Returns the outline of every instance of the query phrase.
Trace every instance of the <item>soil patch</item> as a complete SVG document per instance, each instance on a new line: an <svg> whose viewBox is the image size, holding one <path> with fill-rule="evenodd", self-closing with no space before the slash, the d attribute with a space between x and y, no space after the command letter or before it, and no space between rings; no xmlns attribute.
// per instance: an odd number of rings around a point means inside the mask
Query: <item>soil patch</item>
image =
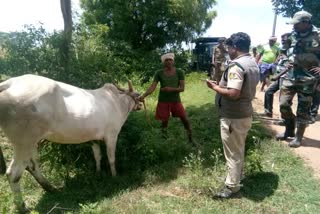
<svg viewBox="0 0 320 214"><path fill-rule="evenodd" d="M307 166L311 167L313 170L316 178L320 179L320 115L318 114L316 123L309 125L306 130L304 135L302 147L301 145L299 148L291 148L295 153L303 159ZM284 132L284 126L275 125L273 122L280 121L279 102L279 92L277 92L274 97L273 112L273 118L260 117L264 122L266 126L270 128L274 134L280 133ZM258 115L264 112L264 92L259 91L260 87L258 87L257 90L256 97L253 102L253 104L255 111ZM297 105L297 101L298 100L294 99L293 104L293 111L295 111ZM289 142L283 141L286 145Z"/></svg>

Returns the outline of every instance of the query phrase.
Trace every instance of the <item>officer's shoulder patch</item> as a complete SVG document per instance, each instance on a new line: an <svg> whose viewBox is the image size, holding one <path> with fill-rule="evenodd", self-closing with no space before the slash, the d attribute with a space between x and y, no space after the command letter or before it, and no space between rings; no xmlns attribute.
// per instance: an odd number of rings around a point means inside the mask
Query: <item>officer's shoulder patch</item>
<svg viewBox="0 0 320 214"><path fill-rule="evenodd" d="M229 73L228 75L228 79L232 80L237 79L237 77L235 73Z"/></svg>

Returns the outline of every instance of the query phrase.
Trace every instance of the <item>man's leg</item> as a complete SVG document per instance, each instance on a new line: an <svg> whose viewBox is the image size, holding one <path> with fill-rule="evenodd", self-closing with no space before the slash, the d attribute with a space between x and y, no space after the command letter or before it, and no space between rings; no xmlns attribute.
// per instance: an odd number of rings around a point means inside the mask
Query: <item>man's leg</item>
<svg viewBox="0 0 320 214"><path fill-rule="evenodd" d="M161 121L161 126L162 136L165 138L167 138L167 128L170 115L170 105L169 103L165 103L159 102L157 105L155 118Z"/></svg>
<svg viewBox="0 0 320 214"><path fill-rule="evenodd" d="M161 126L162 137L166 139L167 137L167 132L168 120L164 121L162 121Z"/></svg>
<svg viewBox="0 0 320 214"><path fill-rule="evenodd" d="M307 124L313 123L312 122L309 112L312 100L312 94L298 92L298 98L297 117L297 128L294 140L288 143L290 147L299 147L302 143L302 141ZM301 88L307 88L305 85ZM311 89L312 87L313 86L308 87Z"/></svg>
<svg viewBox="0 0 320 214"><path fill-rule="evenodd" d="M179 103L172 103L171 106L171 113L173 117L179 117L182 122L187 133L189 142L191 143L193 142L192 137L192 132L189 121L188 121L186 113L184 107L181 102L177 102Z"/></svg>
<svg viewBox="0 0 320 214"><path fill-rule="evenodd" d="M220 191L222 192L217 193L217 197L225 198L229 198L234 193L238 192L240 189L240 181L243 167L244 163L244 159L245 143L248 131L251 127L252 118L235 119L221 118L220 121L221 137L228 169L228 173L225 182L225 188Z"/></svg>
<svg viewBox="0 0 320 214"><path fill-rule="evenodd" d="M188 120L186 117L182 117L180 118L183 124L185 129L186 129L188 137L189 142L193 143L191 142L193 142L192 133L192 132L189 121Z"/></svg>
<svg viewBox="0 0 320 214"><path fill-rule="evenodd" d="M317 91L317 89L314 93L312 103L310 110L311 118L314 123L316 120L316 118L318 114L320 99L320 91Z"/></svg>
<svg viewBox="0 0 320 214"><path fill-rule="evenodd" d="M295 125L295 115L294 115L291 107L293 98L296 93L296 89L292 86L290 87L286 87L282 86L280 93L280 108L281 116L284 120L285 126L285 132L280 134L276 135L276 139L279 140L285 140L289 137L294 137ZM291 84L289 80L283 80L284 83L286 81L285 85L286 84Z"/></svg>
<svg viewBox="0 0 320 214"><path fill-rule="evenodd" d="M166 129L168 125L168 121L162 121L161 126L162 129Z"/></svg>
<svg viewBox="0 0 320 214"><path fill-rule="evenodd" d="M264 102L265 114L269 114L272 118L273 108L273 101L274 95L279 89L279 80L273 82L268 88L265 93L264 100Z"/></svg>

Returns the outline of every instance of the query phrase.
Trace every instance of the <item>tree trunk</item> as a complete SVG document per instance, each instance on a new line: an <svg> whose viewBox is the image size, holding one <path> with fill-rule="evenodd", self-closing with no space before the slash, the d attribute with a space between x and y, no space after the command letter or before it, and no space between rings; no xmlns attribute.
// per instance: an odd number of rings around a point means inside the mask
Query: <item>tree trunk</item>
<svg viewBox="0 0 320 214"><path fill-rule="evenodd" d="M62 60L63 66L66 72L69 72L70 70L70 53L72 37L72 15L71 4L71 0L60 0L61 7L61 11L63 16L64 24L64 38L61 49L62 56Z"/></svg>

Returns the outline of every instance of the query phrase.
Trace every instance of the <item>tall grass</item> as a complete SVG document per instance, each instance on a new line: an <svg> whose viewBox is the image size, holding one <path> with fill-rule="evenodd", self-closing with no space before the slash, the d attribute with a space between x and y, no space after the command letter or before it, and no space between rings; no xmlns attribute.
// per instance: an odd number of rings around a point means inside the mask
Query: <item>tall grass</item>
<svg viewBox="0 0 320 214"><path fill-rule="evenodd" d="M200 148L195 149L188 143L184 128L178 119L171 118L169 123L168 136L165 140L161 135L159 122L154 119L154 111L157 99L157 92L147 98L147 111L131 113L120 134L118 142L116 158L119 175L113 179L107 166L105 176L97 177L94 173L94 161L89 147L73 146L75 151L79 151L79 155L70 154L68 158L42 147L42 171L51 182L62 189L56 193L45 193L29 174L25 173L22 179L23 194L27 205L35 213L212 213L317 213L320 208L320 191L319 182L312 175L311 171L303 165L303 161L294 155L284 145L274 141L263 126L260 121L255 118L247 139L246 158L246 177L243 181L243 187L238 197L230 200L213 200L210 195L223 184L225 173L225 167L219 130L219 122L217 112L213 104L214 94L199 78L206 78L204 73L189 73L186 79L186 91L181 94L194 134L194 138ZM5 176L0 178L0 213L12 213L14 209L12 205L13 199ZM2 136L1 142L7 161L11 153L10 147ZM137 88L141 91L146 90L147 84ZM51 158L53 157L64 158L64 162Z"/></svg>

